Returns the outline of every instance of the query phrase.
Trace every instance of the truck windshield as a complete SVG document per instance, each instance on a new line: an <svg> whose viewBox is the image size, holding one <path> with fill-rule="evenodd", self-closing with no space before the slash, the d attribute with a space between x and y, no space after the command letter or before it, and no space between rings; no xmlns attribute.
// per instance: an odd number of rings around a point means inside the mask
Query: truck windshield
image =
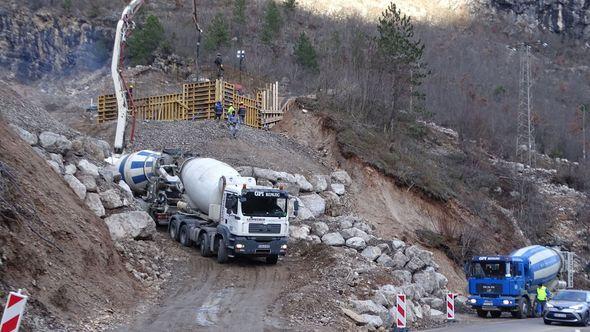
<svg viewBox="0 0 590 332"><path fill-rule="evenodd" d="M471 276L477 278L504 278L506 275L506 262L473 262L471 268Z"/></svg>
<svg viewBox="0 0 590 332"><path fill-rule="evenodd" d="M245 195L241 201L242 212L244 216L259 217L286 217L287 213L287 199L282 197L257 197L253 195Z"/></svg>

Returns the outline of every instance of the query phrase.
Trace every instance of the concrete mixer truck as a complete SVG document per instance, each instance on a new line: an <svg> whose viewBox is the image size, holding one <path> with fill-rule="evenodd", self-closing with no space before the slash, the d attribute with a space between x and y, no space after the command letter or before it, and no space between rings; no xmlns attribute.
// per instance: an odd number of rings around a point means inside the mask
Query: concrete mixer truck
<svg viewBox="0 0 590 332"><path fill-rule="evenodd" d="M535 313L535 303L537 286L541 284L552 290L559 288L565 288L566 282L562 280L567 278L567 287L573 287L572 262L571 253L536 245L519 249L506 256L475 256L468 265L468 275L469 303L480 317L487 317L488 313L493 317L500 317L503 312L510 312L513 317L520 318L532 317Z"/></svg>
<svg viewBox="0 0 590 332"><path fill-rule="evenodd" d="M280 188L273 188L258 186L254 178L241 176L234 168L218 160L207 158L184 158L176 151L172 152L165 150L161 153L150 151L141 151L122 157L117 166L124 180L136 194L140 194L149 205L150 212L157 222L167 219L169 236L185 246L198 245L203 256L216 255L218 262L223 263L230 258L240 256L251 256L264 257L269 264L276 264L279 256L285 255L287 251L288 224L288 193ZM297 213L298 206L295 202L294 213Z"/></svg>

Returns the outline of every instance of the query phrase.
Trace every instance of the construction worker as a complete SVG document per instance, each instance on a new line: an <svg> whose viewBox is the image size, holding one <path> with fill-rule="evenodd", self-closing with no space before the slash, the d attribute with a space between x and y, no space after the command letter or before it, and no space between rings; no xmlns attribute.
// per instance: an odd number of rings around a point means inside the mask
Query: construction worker
<svg viewBox="0 0 590 332"><path fill-rule="evenodd" d="M543 284L539 284L536 291L537 295L536 296L536 302L538 303L537 308L537 313L543 314L547 300L550 296L551 295L549 291Z"/></svg>
<svg viewBox="0 0 590 332"><path fill-rule="evenodd" d="M215 113L215 120L221 120L221 119L223 112L223 106L220 100L215 103L214 109Z"/></svg>
<svg viewBox="0 0 590 332"><path fill-rule="evenodd" d="M232 103L227 110L228 119L231 114L236 115L235 113L236 113L235 109Z"/></svg>
<svg viewBox="0 0 590 332"><path fill-rule="evenodd" d="M238 110L238 114L240 122L240 124L244 124L245 123L246 111L245 105L242 103L240 103L239 106Z"/></svg>
<svg viewBox="0 0 590 332"><path fill-rule="evenodd" d="M223 78L223 71L224 73L223 62L222 57L220 53L217 53L217 54L216 58L214 62L217 67L218 71L217 76L218 79Z"/></svg>
<svg viewBox="0 0 590 332"><path fill-rule="evenodd" d="M239 122L238 115L234 112L229 113L228 111L228 122L230 130L230 133L231 135L234 139L237 138L237 134Z"/></svg>

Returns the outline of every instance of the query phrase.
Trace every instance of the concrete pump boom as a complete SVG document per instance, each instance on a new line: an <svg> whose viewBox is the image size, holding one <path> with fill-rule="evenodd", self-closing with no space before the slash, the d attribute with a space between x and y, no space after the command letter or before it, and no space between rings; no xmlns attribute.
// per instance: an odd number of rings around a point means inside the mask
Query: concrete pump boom
<svg viewBox="0 0 590 332"><path fill-rule="evenodd" d="M123 70L123 54L122 50L125 42L131 31L134 27L134 23L132 20L134 16L143 4L145 0L132 0L123 12L121 18L118 22L116 32L111 65L111 73L113 80L118 109L118 115L116 132L114 146L115 153L119 154L123 152L124 146L124 140L127 115L129 107L128 94L128 89L122 74Z"/></svg>

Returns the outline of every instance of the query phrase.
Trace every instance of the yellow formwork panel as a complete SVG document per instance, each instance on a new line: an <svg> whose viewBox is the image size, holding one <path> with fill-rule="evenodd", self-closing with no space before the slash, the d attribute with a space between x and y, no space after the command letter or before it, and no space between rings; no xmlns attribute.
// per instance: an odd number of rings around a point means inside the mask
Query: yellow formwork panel
<svg viewBox="0 0 590 332"><path fill-rule="evenodd" d="M255 98L238 94L235 85L221 80L213 82L186 83L182 85L182 93L147 97L134 99L135 113L136 118L142 120L174 121L185 120L210 119L214 117L214 106L216 101L221 100L226 110L232 103L237 110L242 102L246 108L246 125L256 128L261 128L271 126L282 119L282 112L272 111L263 109L263 105L268 105L269 88L257 94ZM118 110L115 95L104 95L98 97L98 122L102 123L107 121L116 120Z"/></svg>

